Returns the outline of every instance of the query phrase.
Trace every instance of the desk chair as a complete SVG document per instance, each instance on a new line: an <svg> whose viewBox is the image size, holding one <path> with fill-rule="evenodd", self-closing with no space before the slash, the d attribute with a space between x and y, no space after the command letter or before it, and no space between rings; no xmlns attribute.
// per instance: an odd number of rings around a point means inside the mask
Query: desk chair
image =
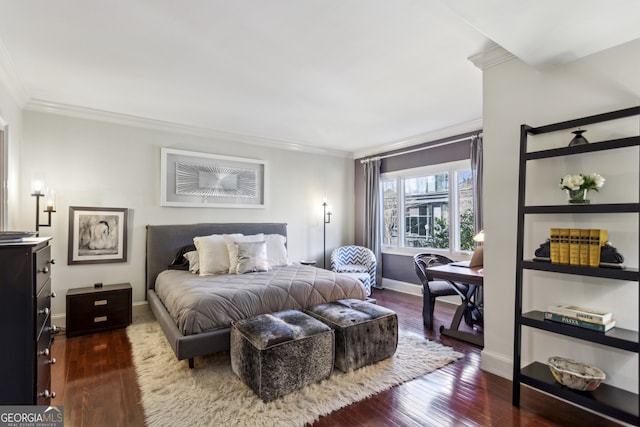
<svg viewBox="0 0 640 427"><path fill-rule="evenodd" d="M443 255L428 253L418 253L414 258L415 270L423 286L423 320L424 326L433 331L433 317L436 298L441 296L456 295L460 296L463 302L464 298L469 289L468 285L460 283L454 283L455 290L448 281L438 280L427 275L426 268L434 266L448 264L455 261Z"/></svg>

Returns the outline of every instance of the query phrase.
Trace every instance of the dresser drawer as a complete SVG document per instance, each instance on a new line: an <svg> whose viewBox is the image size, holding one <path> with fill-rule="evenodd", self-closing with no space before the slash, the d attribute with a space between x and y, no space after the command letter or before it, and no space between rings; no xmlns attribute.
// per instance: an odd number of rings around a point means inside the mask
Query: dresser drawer
<svg viewBox="0 0 640 427"><path fill-rule="evenodd" d="M50 318L51 300L51 281L47 280L40 290L36 297L37 304L36 319L36 323L35 335L36 339L40 334L46 321Z"/></svg>
<svg viewBox="0 0 640 427"><path fill-rule="evenodd" d="M43 285L50 279L50 273L52 261L51 258L51 246L47 246L42 249L36 252L35 255L36 281L36 287L35 289L36 293L40 290Z"/></svg>
<svg viewBox="0 0 640 427"><path fill-rule="evenodd" d="M51 340L50 329L51 321L49 315L41 332L37 344L37 354L35 355L37 364L36 396L38 405L49 405L51 397L51 365L56 362L51 353Z"/></svg>
<svg viewBox="0 0 640 427"><path fill-rule="evenodd" d="M131 323L132 318L131 305L132 293L130 284L120 284L116 285L106 285L101 288L87 287L89 288L70 289L67 294L66 308L67 312L67 322L66 335L69 337L125 327Z"/></svg>

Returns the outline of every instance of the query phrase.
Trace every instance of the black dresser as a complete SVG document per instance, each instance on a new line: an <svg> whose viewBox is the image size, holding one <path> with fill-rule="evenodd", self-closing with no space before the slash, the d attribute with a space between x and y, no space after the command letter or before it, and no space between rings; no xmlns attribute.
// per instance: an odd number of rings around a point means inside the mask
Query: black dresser
<svg viewBox="0 0 640 427"><path fill-rule="evenodd" d="M53 263L51 256L50 238L30 238L18 243L0 243L0 338L4 348L0 353L0 405L50 405L55 393L51 391L51 365L56 362L50 353L52 336L51 315L51 298L55 296L51 289L50 270Z"/></svg>

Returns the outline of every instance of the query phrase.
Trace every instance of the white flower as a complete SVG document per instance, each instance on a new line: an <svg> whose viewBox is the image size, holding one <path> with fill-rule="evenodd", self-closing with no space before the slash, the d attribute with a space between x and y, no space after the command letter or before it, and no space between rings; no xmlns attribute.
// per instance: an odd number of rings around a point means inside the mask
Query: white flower
<svg viewBox="0 0 640 427"><path fill-rule="evenodd" d="M590 176L593 180L594 181L596 186L598 189L602 187L604 185L605 179L605 178L600 175L596 173L592 173Z"/></svg>
<svg viewBox="0 0 640 427"><path fill-rule="evenodd" d="M580 175L565 175L561 180L560 184L560 188L572 190L576 190L580 189L580 187L584 182L584 178Z"/></svg>

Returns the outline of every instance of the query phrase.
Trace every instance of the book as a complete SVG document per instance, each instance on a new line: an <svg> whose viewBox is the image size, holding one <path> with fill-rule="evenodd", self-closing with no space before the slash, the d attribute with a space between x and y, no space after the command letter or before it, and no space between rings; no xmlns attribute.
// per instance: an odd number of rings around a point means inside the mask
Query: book
<svg viewBox="0 0 640 427"><path fill-rule="evenodd" d="M547 311L556 314L596 323L604 324L613 319L612 313L594 309L581 307L573 305L557 305L555 306L548 306Z"/></svg>
<svg viewBox="0 0 640 427"><path fill-rule="evenodd" d="M573 229L569 229L569 265L580 265L580 230L572 228Z"/></svg>
<svg viewBox="0 0 640 427"><path fill-rule="evenodd" d="M552 263L560 263L559 252L559 228L550 228L550 258Z"/></svg>
<svg viewBox="0 0 640 427"><path fill-rule="evenodd" d="M580 229L579 248L579 266L589 266L589 257L590 229Z"/></svg>
<svg viewBox="0 0 640 427"><path fill-rule="evenodd" d="M607 229L590 229L590 235L589 258L589 267L599 267L600 262L601 248L607 240Z"/></svg>
<svg viewBox="0 0 640 427"><path fill-rule="evenodd" d="M570 247L569 249L570 233L569 235L570 230L565 228L559 228L559 264L569 264L570 260Z"/></svg>
<svg viewBox="0 0 640 427"><path fill-rule="evenodd" d="M606 332L615 327L615 320L611 320L605 324L590 322L579 319L550 312L544 312L544 319L549 320L556 322L570 325L599 332Z"/></svg>

